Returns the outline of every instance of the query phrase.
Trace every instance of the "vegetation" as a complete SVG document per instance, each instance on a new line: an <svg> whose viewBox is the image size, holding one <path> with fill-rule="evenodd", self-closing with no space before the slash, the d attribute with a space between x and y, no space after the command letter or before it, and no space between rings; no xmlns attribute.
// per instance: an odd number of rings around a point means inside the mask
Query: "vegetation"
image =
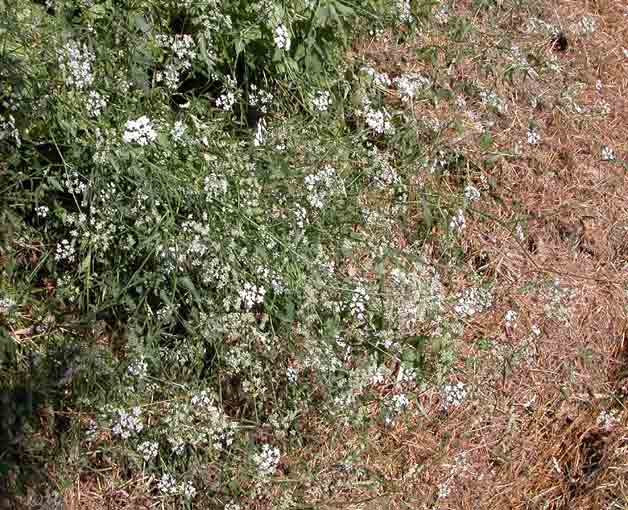
<svg viewBox="0 0 628 510"><path fill-rule="evenodd" d="M0 3L0 234L0 489L17 508L442 508L441 504L487 508L592 508L600 502L626 509L625 462L625 339L618 344L627 293L616 262L624 257L623 218L607 216L607 252L600 249L586 215L576 203L616 210L614 184L588 176L569 137L589 135L589 160L623 177L622 141L593 139L595 130L617 114L602 91L614 78L599 71L593 100L585 96L590 60L567 57L597 44L598 26L620 7L553 14L543 2L498 1L206 0L25 0ZM595 352L581 343L563 352L554 340L574 325L583 333L592 309L603 310L610 341ZM611 297L579 308L585 282L596 282L591 295ZM580 192L558 187L566 171L584 181ZM572 209L548 208L556 188ZM608 372L595 372L599 360L613 360ZM496 495L481 483L512 487ZM599 66L613 66L598 50ZM628 50L621 48L613 58L626 60ZM565 249L547 254L551 241ZM481 473L472 484L471 465ZM582 404L583 387L593 396Z"/></svg>

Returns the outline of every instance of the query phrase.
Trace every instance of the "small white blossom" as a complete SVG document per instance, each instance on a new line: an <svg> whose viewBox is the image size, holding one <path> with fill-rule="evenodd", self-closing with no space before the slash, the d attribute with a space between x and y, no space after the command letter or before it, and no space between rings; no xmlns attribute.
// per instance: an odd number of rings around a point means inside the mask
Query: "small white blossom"
<svg viewBox="0 0 628 510"><path fill-rule="evenodd" d="M541 139L540 134L533 128L529 128L527 134L527 143L531 145L538 145Z"/></svg>
<svg viewBox="0 0 628 510"><path fill-rule="evenodd" d="M469 202L471 202L476 201L480 199L480 192L477 188L472 185L469 185L465 187L464 194L465 199Z"/></svg>
<svg viewBox="0 0 628 510"><path fill-rule="evenodd" d="M460 382L456 384L448 384L443 387L442 392L442 399L441 404L444 409L448 410L453 407L459 407L464 401L467 394L464 383Z"/></svg>
<svg viewBox="0 0 628 510"><path fill-rule="evenodd" d="M216 101L216 106L221 109L225 111L231 111L236 101L236 97L234 93L229 91L224 94L220 95Z"/></svg>
<svg viewBox="0 0 628 510"><path fill-rule="evenodd" d="M403 23L412 23L413 19L411 8L411 4L410 0L396 0L396 9L399 19Z"/></svg>
<svg viewBox="0 0 628 510"><path fill-rule="evenodd" d="M619 414L617 410L614 409L609 411L607 410L602 410L598 416L596 420L597 425L606 430L609 431L619 424L618 415Z"/></svg>
<svg viewBox="0 0 628 510"><path fill-rule="evenodd" d="M66 85L75 87L78 89L82 89L91 85L94 79L92 72L92 64L95 59L94 55L84 43L82 47L74 41L70 40L66 44L64 48L57 53L59 65L65 76L65 81Z"/></svg>
<svg viewBox="0 0 628 510"><path fill-rule="evenodd" d="M504 317L504 321L510 326L515 326L515 322L518 316L517 312L513 310L508 310L505 315Z"/></svg>
<svg viewBox="0 0 628 510"><path fill-rule="evenodd" d="M277 48L287 51L290 49L291 42L289 32L284 24L280 24L275 28L274 33L274 41Z"/></svg>
<svg viewBox="0 0 628 510"><path fill-rule="evenodd" d="M88 115L93 118L98 117L107 105L106 98L96 91L91 90L88 94L86 100L86 104Z"/></svg>
<svg viewBox="0 0 628 510"><path fill-rule="evenodd" d="M264 476L268 476L273 474L278 466L281 455L279 449L268 444L264 444L260 453L256 454L254 457L260 475Z"/></svg>
<svg viewBox="0 0 628 510"><path fill-rule="evenodd" d="M47 206L43 205L42 206L38 206L35 210L38 217L42 218L46 218L49 212L49 208Z"/></svg>
<svg viewBox="0 0 628 510"><path fill-rule="evenodd" d="M128 367L127 370L130 375L139 379L146 377L147 373L148 366L143 357L138 358L140 359L136 359L131 362Z"/></svg>
<svg viewBox="0 0 628 510"><path fill-rule="evenodd" d="M180 487L180 491L186 499L190 499L194 497L195 496L197 492L195 487L194 486L191 481L183 481Z"/></svg>
<svg viewBox="0 0 628 510"><path fill-rule="evenodd" d="M255 305L264 303L264 297L266 292L263 287L257 287L256 285L246 282L243 286L239 293L240 298L244 306L245 310L250 311Z"/></svg>
<svg viewBox="0 0 628 510"><path fill-rule="evenodd" d="M172 139L176 142L178 142L182 140L184 136L186 130L186 126L184 125L182 121L175 121L175 122L171 131L170 132Z"/></svg>
<svg viewBox="0 0 628 510"><path fill-rule="evenodd" d="M146 116L142 116L137 119L127 121L126 128L123 137L124 143L132 143L140 145L146 145L152 142L157 138L157 134L154 129L151 120Z"/></svg>
<svg viewBox="0 0 628 510"><path fill-rule="evenodd" d="M144 459L147 462L151 460L157 456L159 446L157 442L151 441L144 441L138 445L138 452Z"/></svg>
<svg viewBox="0 0 628 510"><path fill-rule="evenodd" d="M327 112L331 103L331 94L327 91L318 91L312 99L312 108L317 111L322 113Z"/></svg>
<svg viewBox="0 0 628 510"><path fill-rule="evenodd" d="M19 132L15 125L15 121L14 116L10 115L6 118L0 115L0 142L7 140L12 140L16 147L19 148L21 145L21 140Z"/></svg>
<svg viewBox="0 0 628 510"><path fill-rule="evenodd" d="M6 313L17 304L11 298L4 296L6 297L0 297L0 313L4 314Z"/></svg>
<svg viewBox="0 0 628 510"><path fill-rule="evenodd" d="M143 429L143 424L141 420L141 411L139 407L134 407L129 414L123 410L116 410L117 419L114 423L112 429L112 434L121 436L124 439L128 439L132 434L140 433Z"/></svg>
<svg viewBox="0 0 628 510"><path fill-rule="evenodd" d="M602 148L601 155L601 159L604 161L612 161L616 159L616 157L613 149L605 145Z"/></svg>
<svg viewBox="0 0 628 510"><path fill-rule="evenodd" d="M454 310L458 315L470 317L477 313L481 313L489 308L492 304L493 299L492 294L488 290L480 288L468 288L458 295L458 301L454 306Z"/></svg>
<svg viewBox="0 0 628 510"><path fill-rule="evenodd" d="M178 490L177 484L175 478L171 475L166 473L162 475L162 476L158 484L158 488L161 493L165 495L173 495L177 494Z"/></svg>
<svg viewBox="0 0 628 510"><path fill-rule="evenodd" d="M466 222L463 209L458 209L456 213L452 218L449 225L450 229L456 231L463 231L466 227Z"/></svg>
<svg viewBox="0 0 628 510"><path fill-rule="evenodd" d="M351 301L349 307L352 314L358 321L364 321L366 317L366 307L369 301L369 296L366 289L362 286L357 286L354 290L352 294Z"/></svg>
<svg viewBox="0 0 628 510"><path fill-rule="evenodd" d="M57 244L55 256L55 260L59 261L66 260L70 262L74 261L76 257L76 251L73 240L72 243L66 239L64 239Z"/></svg>

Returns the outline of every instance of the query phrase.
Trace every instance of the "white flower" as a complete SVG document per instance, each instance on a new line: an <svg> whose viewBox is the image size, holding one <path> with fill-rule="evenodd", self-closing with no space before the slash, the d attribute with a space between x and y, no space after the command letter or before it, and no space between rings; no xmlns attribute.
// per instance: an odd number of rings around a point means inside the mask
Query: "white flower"
<svg viewBox="0 0 628 510"><path fill-rule="evenodd" d="M230 111L233 107L236 101L235 93L229 91L222 95L217 98L216 102L216 106L226 111Z"/></svg>
<svg viewBox="0 0 628 510"><path fill-rule="evenodd" d="M466 222L463 209L458 209L456 213L452 218L450 222L449 226L451 230L461 231L466 228Z"/></svg>
<svg viewBox="0 0 628 510"><path fill-rule="evenodd" d="M613 149L605 145L602 148L601 155L601 159L604 161L612 161L616 159L616 157Z"/></svg>
<svg viewBox="0 0 628 510"><path fill-rule="evenodd" d="M178 490L177 489L177 485L176 481L172 475L166 473L162 475L162 477L158 483L158 487L159 491L165 495L173 495L177 494Z"/></svg>
<svg viewBox="0 0 628 510"><path fill-rule="evenodd" d="M464 194L465 199L469 202L472 202L480 199L480 191L475 187L471 185L469 185L465 187Z"/></svg>
<svg viewBox="0 0 628 510"><path fill-rule="evenodd" d="M531 145L536 145L540 142L541 138L537 131L533 128L529 128L527 134L527 143Z"/></svg>
<svg viewBox="0 0 628 510"><path fill-rule="evenodd" d="M290 47L291 43L290 36L286 27L284 24L280 24L275 28L274 35L274 41L277 48L287 51L291 48Z"/></svg>
<svg viewBox="0 0 628 510"><path fill-rule="evenodd" d="M116 410L117 419L112 428L112 434L121 436L123 439L127 439L132 435L141 432L143 429L143 424L141 420L141 411L139 407L134 407L130 414L123 410Z"/></svg>
<svg viewBox="0 0 628 510"><path fill-rule="evenodd" d="M174 125L170 133L174 141L177 142L181 141L183 138L186 130L186 126L184 125L182 121L175 121Z"/></svg>
<svg viewBox="0 0 628 510"><path fill-rule="evenodd" d="M268 444L264 444L262 447L262 451L254 456L255 461L260 475L264 476L268 476L273 474L278 466L281 455L279 449Z"/></svg>
<svg viewBox="0 0 628 510"><path fill-rule="evenodd" d="M98 117L102 111L106 106L106 99L101 94L96 91L91 90L88 94L86 100L87 111L89 116L93 118Z"/></svg>
<svg viewBox="0 0 628 510"><path fill-rule="evenodd" d="M0 297L0 313L6 313L12 308L16 305L15 301L8 297Z"/></svg>
<svg viewBox="0 0 628 510"><path fill-rule="evenodd" d="M264 303L264 297L266 292L263 287L257 287L256 285L246 282L243 286L239 293L240 298L246 310L250 311L255 305Z"/></svg>
<svg viewBox="0 0 628 510"><path fill-rule="evenodd" d="M186 499L190 499L194 497L195 496L197 491L191 481L183 481L180 487L180 491Z"/></svg>
<svg viewBox="0 0 628 510"><path fill-rule="evenodd" d="M396 9L399 19L403 23L412 23L413 19L411 8L411 4L410 0L396 0Z"/></svg>
<svg viewBox="0 0 628 510"><path fill-rule="evenodd" d="M138 451L145 461L149 461L157 456L158 450L158 443L153 441L144 441L138 445Z"/></svg>
<svg viewBox="0 0 628 510"><path fill-rule="evenodd" d="M329 91L318 91L315 95L312 100L312 108L317 111L322 113L327 112L329 107L331 104L331 97Z"/></svg>
<svg viewBox="0 0 628 510"><path fill-rule="evenodd" d="M147 373L148 366L143 357L132 361L128 366L127 370L130 375L139 379L146 377Z"/></svg>
<svg viewBox="0 0 628 510"><path fill-rule="evenodd" d="M63 49L58 51L58 60L60 68L65 75L65 81L66 85L75 87L78 89L82 89L91 85L94 79L92 72L92 64L95 59L94 55L84 43L82 47L74 41L68 41Z"/></svg>
<svg viewBox="0 0 628 510"><path fill-rule="evenodd" d="M124 143L134 143L140 145L146 145L156 140L157 134L154 129L151 120L146 116L142 116L137 119L127 121L126 128L123 137Z"/></svg>
<svg viewBox="0 0 628 510"><path fill-rule="evenodd" d="M538 337L539 336L541 335L541 331L540 327L536 324L533 324L531 328L533 334Z"/></svg>
<svg viewBox="0 0 628 510"><path fill-rule="evenodd" d="M408 73L410 74L403 75L395 79L395 84L401 96L402 102L407 102L415 98L419 91L431 87L432 83L430 79L417 73Z"/></svg>
<svg viewBox="0 0 628 510"><path fill-rule="evenodd" d="M442 399L441 404L444 409L448 410L452 407L457 407L461 405L464 401L467 394L464 383L459 382L459 383L451 385L449 384L445 385L442 390Z"/></svg>
<svg viewBox="0 0 628 510"><path fill-rule="evenodd" d="M359 285L354 289L349 307L352 314L358 321L364 321L366 317L366 306L369 300L370 299L366 289L363 286Z"/></svg>
<svg viewBox="0 0 628 510"><path fill-rule="evenodd" d="M36 212L37 216L43 218L47 217L49 210L49 209L47 206L43 205L41 206L36 207Z"/></svg>
<svg viewBox="0 0 628 510"><path fill-rule="evenodd" d="M0 142L4 140L8 140L12 139L16 147L19 148L21 145L21 139L18 130L15 125L15 121L14 116L10 115L6 118L0 115Z"/></svg>
<svg viewBox="0 0 628 510"><path fill-rule="evenodd" d="M514 310L508 310L505 315L504 318L505 322L509 325L514 325L518 315Z"/></svg>

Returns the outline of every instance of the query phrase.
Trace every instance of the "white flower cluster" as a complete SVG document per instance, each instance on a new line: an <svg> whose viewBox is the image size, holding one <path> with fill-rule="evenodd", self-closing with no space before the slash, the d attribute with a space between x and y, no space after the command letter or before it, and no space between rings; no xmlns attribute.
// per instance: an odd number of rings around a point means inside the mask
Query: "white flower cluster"
<svg viewBox="0 0 628 510"><path fill-rule="evenodd" d="M246 281L243 286L239 293L239 296L244 306L245 310L250 311L255 305L264 303L264 298L266 291L263 287L259 287Z"/></svg>
<svg viewBox="0 0 628 510"><path fill-rule="evenodd" d="M290 49L291 41L287 28L284 24L280 24L275 28L274 33L274 41L277 48L287 51Z"/></svg>
<svg viewBox="0 0 628 510"><path fill-rule="evenodd" d="M612 161L616 159L616 157L614 151L611 147L604 145L602 148L601 155L601 159L604 161Z"/></svg>
<svg viewBox="0 0 628 510"><path fill-rule="evenodd" d="M146 377L148 368L147 364L143 357L133 360L128 366L127 370L130 375L139 379L142 379Z"/></svg>
<svg viewBox="0 0 628 510"><path fill-rule="evenodd" d="M21 144L21 139L18 130L15 125L15 121L14 116L10 115L6 118L0 115L0 142L7 140L12 140L16 147L20 148Z"/></svg>
<svg viewBox="0 0 628 510"><path fill-rule="evenodd" d="M456 384L448 384L443 387L442 392L442 399L441 404L444 409L448 410L453 407L459 407L464 401L467 395L467 392L463 383L459 382Z"/></svg>
<svg viewBox="0 0 628 510"><path fill-rule="evenodd" d="M206 199L208 202L217 198L223 195L227 192L228 186L228 182L224 176L220 176L214 173L210 173L204 180L204 190L206 194Z"/></svg>
<svg viewBox="0 0 628 510"><path fill-rule="evenodd" d="M91 90L88 94L86 98L86 104L88 116L94 118L98 117L105 108L107 104L106 98L96 91Z"/></svg>
<svg viewBox="0 0 628 510"><path fill-rule="evenodd" d="M373 67L365 65L366 66L361 67L360 71L368 76L372 81L374 86L380 88L387 88L391 86L392 82L387 73L378 73Z"/></svg>
<svg viewBox="0 0 628 510"><path fill-rule="evenodd" d="M390 280L387 284L383 303L386 320L401 334L407 336L415 335L419 324L429 320L433 320L440 315L442 307L442 285L438 274L434 268L428 264L415 263L407 270L393 268L390 274Z"/></svg>
<svg viewBox="0 0 628 510"><path fill-rule="evenodd" d="M255 107L263 114L268 113L273 100L273 95L269 92L259 88L254 84L250 85L249 100L249 104Z"/></svg>
<svg viewBox="0 0 628 510"><path fill-rule="evenodd" d="M0 313L1 313L5 314L6 313L17 304L11 298L4 296L6 297L0 297Z"/></svg>
<svg viewBox="0 0 628 510"><path fill-rule="evenodd" d="M464 190L464 197L466 201L471 202L476 201L480 199L480 192L475 186L471 185L467 185Z"/></svg>
<svg viewBox="0 0 628 510"><path fill-rule="evenodd" d="M616 409L609 410L602 410L598 416L596 420L597 425L607 431L609 431L619 424L618 413Z"/></svg>
<svg viewBox="0 0 628 510"><path fill-rule="evenodd" d="M156 140L157 134L150 119L146 116L142 116L137 119L127 121L126 127L123 136L123 141L126 143L132 143L144 146Z"/></svg>
<svg viewBox="0 0 628 510"><path fill-rule="evenodd" d="M192 66L192 61L195 56L195 43L193 37L188 34L178 34L174 35L158 34L156 38L157 45L162 48L170 49L172 56L172 61L165 65L164 70L156 73L156 82L165 82L167 87L172 90L176 89L180 80L180 72L183 70L189 70Z"/></svg>
<svg viewBox="0 0 628 510"><path fill-rule="evenodd" d="M365 117L366 123L369 129L378 134L393 133L394 129L390 121L391 117L389 113L385 109L379 110L375 110L371 108L370 103L366 103L363 107L364 108L362 112Z"/></svg>
<svg viewBox="0 0 628 510"><path fill-rule="evenodd" d="M317 92L314 96L311 101L312 107L315 111L322 113L327 112L331 103L331 94L327 91L322 90Z"/></svg>
<svg viewBox="0 0 628 510"><path fill-rule="evenodd" d="M396 0L396 11L400 21L403 23L410 23L413 21L413 17L411 9L411 0Z"/></svg>
<svg viewBox="0 0 628 510"><path fill-rule="evenodd" d="M94 77L92 71L92 63L96 60L94 55L84 43L82 47L76 42L70 39L63 49L58 51L58 61L61 69L65 76L65 81L66 85L75 87L81 89L88 87L93 83Z"/></svg>
<svg viewBox="0 0 628 510"><path fill-rule="evenodd" d="M463 231L466 227L466 222L463 209L458 209L455 214L450 221L449 228L454 231Z"/></svg>
<svg viewBox="0 0 628 510"><path fill-rule="evenodd" d="M366 317L365 314L367 305L369 300L369 296L366 289L362 286L358 285L354 290L352 294L351 301L349 305L350 310L352 315L359 321L364 321Z"/></svg>
<svg viewBox="0 0 628 510"><path fill-rule="evenodd" d="M238 504L234 502L230 502L225 505L223 510L242 510L242 507Z"/></svg>
<svg viewBox="0 0 628 510"><path fill-rule="evenodd" d="M231 111L233 107L236 102L236 96L233 91L228 91L219 96L216 100L216 106L221 109L225 111Z"/></svg>
<svg viewBox="0 0 628 510"><path fill-rule="evenodd" d="M410 402L406 395L402 393L400 393L392 396L389 401L387 407L387 412L384 418L386 425L390 425L394 420L395 416L401 413L405 409L409 406Z"/></svg>
<svg viewBox="0 0 628 510"><path fill-rule="evenodd" d="M138 445L138 452L146 462L148 462L157 456L159 447L158 443L153 441L144 441Z"/></svg>
<svg viewBox="0 0 628 510"><path fill-rule="evenodd" d="M55 260L59 261L66 260L70 262L74 262L76 258L76 250L73 242L64 239L58 243L56 247Z"/></svg>
<svg viewBox="0 0 628 510"><path fill-rule="evenodd" d="M504 113L508 110L507 103L501 98L493 91L481 90L479 94L481 100L484 105L494 108L500 113Z"/></svg>
<svg viewBox="0 0 628 510"><path fill-rule="evenodd" d="M281 454L279 449L268 444L264 444L260 453L259 453L254 456L254 460L257 466L258 471L263 477L272 475L278 466Z"/></svg>
<svg viewBox="0 0 628 510"><path fill-rule="evenodd" d="M477 313L481 313L489 308L492 304L493 298L491 293L489 290L481 288L467 288L458 297L458 301L454 306L454 310L458 315L470 317Z"/></svg>
<svg viewBox="0 0 628 510"><path fill-rule="evenodd" d="M440 24L443 25L447 24L449 20L449 9L447 5L443 5L435 12L434 17L435 21Z"/></svg>
<svg viewBox="0 0 628 510"><path fill-rule="evenodd" d="M114 413L118 416L112 427L112 434L121 436L124 439L128 439L131 435L142 432L144 426L141 419L141 409L136 406L128 413L124 410L118 410Z"/></svg>
<svg viewBox="0 0 628 510"><path fill-rule="evenodd" d="M177 143L183 141L186 130L186 127L181 120L176 120L170 132L170 134L174 142Z"/></svg>
<svg viewBox="0 0 628 510"><path fill-rule="evenodd" d="M330 192L334 188L336 181L336 172L334 168L329 165L325 165L318 173L307 175L303 181L308 192L307 200L311 206L318 209L322 209L325 205L326 200Z"/></svg>
<svg viewBox="0 0 628 510"><path fill-rule="evenodd" d="M183 481L179 485L171 474L164 473L158 483L158 488L161 493L168 496L177 495L183 495L186 499L190 499L195 496L197 491L191 481Z"/></svg>
<svg viewBox="0 0 628 510"><path fill-rule="evenodd" d="M430 79L418 73L409 73L396 78L394 81L403 102L407 102L412 100L415 98L419 91L430 88L433 85Z"/></svg>
<svg viewBox="0 0 628 510"><path fill-rule="evenodd" d="M518 315L516 311L512 310L508 310L504 316L504 320L507 325L512 327L516 327L516 321L518 317Z"/></svg>
<svg viewBox="0 0 628 510"><path fill-rule="evenodd" d="M531 145L537 145L541 142L541 137L537 130L533 128L529 128L527 132L527 143Z"/></svg>

